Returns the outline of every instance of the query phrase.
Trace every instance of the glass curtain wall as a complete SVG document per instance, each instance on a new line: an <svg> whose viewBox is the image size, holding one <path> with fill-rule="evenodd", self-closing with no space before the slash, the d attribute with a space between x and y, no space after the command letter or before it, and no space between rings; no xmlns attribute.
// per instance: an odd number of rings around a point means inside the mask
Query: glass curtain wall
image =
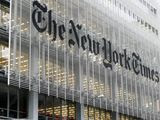
<svg viewBox="0 0 160 120"><path fill-rule="evenodd" d="M160 69L159 65L160 61L159 54L159 40L157 39L158 31L148 23L144 24L144 20L130 10L119 1L115 0L65 0L61 1L53 0L42 0L37 3L32 0L12 0L11 7L12 11L10 21L11 25L10 32L10 50L9 69L8 84L14 85L50 95L79 102L83 100L85 104L91 105L113 111L119 112L133 116L141 117L145 119L149 117L152 119L159 117L160 109L159 81L158 72ZM34 19L40 27L44 27L47 23L49 10L52 10L51 20L54 20L57 26L56 28L61 28L62 35L57 34L55 35L48 33L48 30L40 32L35 28L31 17L36 10L39 17ZM105 37L107 46L111 43L111 55L108 54L109 50L106 48L107 55L103 52L104 40ZM99 55L96 50L89 46L97 44L96 43L101 44ZM66 112L56 112L58 117L60 113L66 116ZM76 28L73 30L73 23L69 20L73 20ZM137 59L139 63L139 67L136 66ZM41 8L43 8L47 7L48 12ZM154 35L152 32L147 30L152 28ZM109 59L109 56L112 57L112 63ZM108 63L110 63L111 68L107 67ZM77 34L72 34L75 29ZM80 43L73 40L78 40L79 37ZM103 59L106 55L107 59ZM12 82L9 78L13 78ZM143 30L141 29L142 25L143 24ZM82 43L86 41L85 45ZM138 73L135 71L138 69ZM54 26L52 22L52 27ZM65 108L65 103L63 103Z"/></svg>
<svg viewBox="0 0 160 120"><path fill-rule="evenodd" d="M2 4L1 3L0 1L0 29L7 30L8 30L9 26L8 21L9 23L9 7Z"/></svg>
<svg viewBox="0 0 160 120"><path fill-rule="evenodd" d="M6 86L6 84L1 83L0 92L0 98L1 96L0 103L0 119L1 117L4 118L2 117L11 118L27 118L28 114L28 92L25 90L21 89L21 90L11 87Z"/></svg>
<svg viewBox="0 0 160 120"><path fill-rule="evenodd" d="M59 98L53 97L49 97L45 95L39 95L39 120L47 120L45 119L50 120L76 120L76 104L70 101L67 101Z"/></svg>
<svg viewBox="0 0 160 120"><path fill-rule="evenodd" d="M126 115L124 115L120 114L119 120L143 120L141 119L137 119L137 118Z"/></svg>
<svg viewBox="0 0 160 120"><path fill-rule="evenodd" d="M111 113L112 112L107 111L104 109L97 108L90 106L85 106L84 109L84 120L112 120Z"/></svg>

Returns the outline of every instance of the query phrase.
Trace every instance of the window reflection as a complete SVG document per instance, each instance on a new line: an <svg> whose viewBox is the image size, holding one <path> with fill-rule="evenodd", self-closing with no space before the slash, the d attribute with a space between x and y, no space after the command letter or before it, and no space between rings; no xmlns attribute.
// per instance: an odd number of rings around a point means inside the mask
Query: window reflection
<svg viewBox="0 0 160 120"><path fill-rule="evenodd" d="M0 26L1 28L6 30L7 25L8 27L9 15L9 8L8 7L1 4L0 5Z"/></svg>
<svg viewBox="0 0 160 120"><path fill-rule="evenodd" d="M127 115L120 114L120 120L136 120L138 119Z"/></svg>
<svg viewBox="0 0 160 120"><path fill-rule="evenodd" d="M0 92L0 116L15 118L27 118L28 112L27 108L28 104L28 92L22 89L20 90L13 87L9 87L5 84L1 83Z"/></svg>
<svg viewBox="0 0 160 120"><path fill-rule="evenodd" d="M111 120L111 112L106 111L106 110L93 107L89 106L85 106L84 109L84 120Z"/></svg>
<svg viewBox="0 0 160 120"><path fill-rule="evenodd" d="M39 101L39 104L38 102L39 108L39 120L45 120L45 113L46 115L45 106L45 96L41 95L39 95L39 99L38 97Z"/></svg>
<svg viewBox="0 0 160 120"><path fill-rule="evenodd" d="M47 120L52 120L53 114L53 106L52 108L53 104L53 97L49 96L47 96L46 99L46 114Z"/></svg>
<svg viewBox="0 0 160 120"><path fill-rule="evenodd" d="M53 107L54 112L54 116L55 120L59 120L61 117L61 100L57 98L55 98L54 101L54 109Z"/></svg>
<svg viewBox="0 0 160 120"><path fill-rule="evenodd" d="M67 116L68 112L68 108L67 110L68 106L65 100L64 102L62 99L62 120L67 120L68 114Z"/></svg>
<svg viewBox="0 0 160 120"><path fill-rule="evenodd" d="M7 52L8 54L8 48L4 45L1 43L0 44L0 70L2 74L4 74L7 68L8 63L7 58L8 60Z"/></svg>
<svg viewBox="0 0 160 120"><path fill-rule="evenodd" d="M76 114L76 111L75 104L71 103L73 102L68 102L68 114L69 120L75 120L76 119L76 115L75 117Z"/></svg>
<svg viewBox="0 0 160 120"><path fill-rule="evenodd" d="M23 90L19 91L19 110L20 110L19 114L19 118L27 118L27 110L28 106L27 108L28 98L28 93L27 95L26 91L21 91Z"/></svg>
<svg viewBox="0 0 160 120"><path fill-rule="evenodd" d="M94 120L94 116L95 112L94 114L94 108L93 107L89 107L89 118L90 120Z"/></svg>
<svg viewBox="0 0 160 120"><path fill-rule="evenodd" d="M5 87L0 87L0 97L1 95L0 102L0 116L7 116L7 91L8 91L7 87L3 86Z"/></svg>
<svg viewBox="0 0 160 120"><path fill-rule="evenodd" d="M39 95L39 120L52 120L54 117L54 120L74 120L76 119L75 115L76 117L76 110L75 103L69 102L71 101L66 101L55 97L51 97L50 95L50 97L43 95Z"/></svg>
<svg viewBox="0 0 160 120"><path fill-rule="evenodd" d="M9 100L10 104L9 108L10 108L9 116L13 118L16 118L17 116L17 103L18 105L17 100L17 90L15 89L10 88L10 92L11 90Z"/></svg>

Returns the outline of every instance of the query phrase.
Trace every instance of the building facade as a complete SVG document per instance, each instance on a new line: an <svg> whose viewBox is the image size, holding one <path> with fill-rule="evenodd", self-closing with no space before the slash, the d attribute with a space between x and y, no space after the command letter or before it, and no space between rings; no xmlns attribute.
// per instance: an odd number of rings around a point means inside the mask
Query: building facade
<svg viewBox="0 0 160 120"><path fill-rule="evenodd" d="M160 120L160 115L160 49L159 33L160 27L160 15L157 1L149 0L1 0L0 3L0 99L0 119L19 119L42 120Z"/></svg>

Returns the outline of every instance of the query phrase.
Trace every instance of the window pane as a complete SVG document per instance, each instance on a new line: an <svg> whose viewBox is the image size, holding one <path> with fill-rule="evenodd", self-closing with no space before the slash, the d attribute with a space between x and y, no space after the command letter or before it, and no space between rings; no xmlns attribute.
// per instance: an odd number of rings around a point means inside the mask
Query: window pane
<svg viewBox="0 0 160 120"><path fill-rule="evenodd" d="M46 109L45 104L45 96L43 95L39 95L39 107L38 105L39 109L39 120L45 120L45 113L46 115L45 107Z"/></svg>
<svg viewBox="0 0 160 120"><path fill-rule="evenodd" d="M0 97L1 95L0 102L0 116L7 116L7 87L5 86L1 86L0 89Z"/></svg>
<svg viewBox="0 0 160 120"><path fill-rule="evenodd" d="M9 116L15 118L17 118L17 90L13 88L11 88L9 89L10 99L10 100L9 104L10 102L9 110L10 108Z"/></svg>
<svg viewBox="0 0 160 120"><path fill-rule="evenodd" d="M7 23L9 20L9 8L1 4L0 5L0 26L3 28L1 29L5 28L6 30Z"/></svg>
<svg viewBox="0 0 160 120"><path fill-rule="evenodd" d="M53 97L51 95L50 97L46 97L46 114L47 120L52 120L53 114Z"/></svg>
<svg viewBox="0 0 160 120"><path fill-rule="evenodd" d="M86 105L84 108L84 120L88 120L88 107Z"/></svg>
<svg viewBox="0 0 160 120"><path fill-rule="evenodd" d="M28 101L27 103L28 99L28 93L29 92L25 91L20 90L19 97L19 102L20 100L19 107L20 114L19 118L27 118L27 111Z"/></svg>
<svg viewBox="0 0 160 120"><path fill-rule="evenodd" d="M68 107L69 112L68 110L69 116L68 114L69 120L75 120L76 113L75 104L69 102L68 105L69 109Z"/></svg>
<svg viewBox="0 0 160 120"><path fill-rule="evenodd" d="M54 114L54 118L55 120L59 120L61 117L61 100L56 98L54 98L54 104L53 102L54 108L53 106Z"/></svg>
<svg viewBox="0 0 160 120"><path fill-rule="evenodd" d="M89 107L89 118L90 120L94 120L94 108L93 107Z"/></svg>
<svg viewBox="0 0 160 120"><path fill-rule="evenodd" d="M68 112L68 106L66 101L62 100L62 120L67 120Z"/></svg>
<svg viewBox="0 0 160 120"><path fill-rule="evenodd" d="M99 109L95 109L95 120L99 120L100 118L100 114L99 111L100 113Z"/></svg>
<svg viewBox="0 0 160 120"><path fill-rule="evenodd" d="M106 112L106 120L111 120L111 114L108 112Z"/></svg>
<svg viewBox="0 0 160 120"><path fill-rule="evenodd" d="M105 120L105 110L101 110L101 120Z"/></svg>

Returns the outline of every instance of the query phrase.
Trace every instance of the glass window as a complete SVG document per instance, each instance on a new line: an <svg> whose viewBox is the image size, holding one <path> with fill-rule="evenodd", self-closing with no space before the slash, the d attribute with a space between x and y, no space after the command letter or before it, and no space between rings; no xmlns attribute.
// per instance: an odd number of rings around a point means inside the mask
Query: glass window
<svg viewBox="0 0 160 120"><path fill-rule="evenodd" d="M3 27L5 30L8 25L9 17L9 8L8 7L1 4L0 5L0 26L3 30Z"/></svg>
<svg viewBox="0 0 160 120"><path fill-rule="evenodd" d="M3 86L1 86L0 89L0 98L1 96L0 101L0 116L7 116L7 93L8 95L7 91L8 91L7 87Z"/></svg>
<svg viewBox="0 0 160 120"><path fill-rule="evenodd" d="M84 120L111 120L112 118L111 117L111 113L103 109L101 109L89 106L85 106L84 109Z"/></svg>
<svg viewBox="0 0 160 120"><path fill-rule="evenodd" d="M100 110L99 109L95 109L95 120L99 120L100 118Z"/></svg>
<svg viewBox="0 0 160 120"><path fill-rule="evenodd" d="M136 120L138 119L131 116L120 114L120 120Z"/></svg>
<svg viewBox="0 0 160 120"><path fill-rule="evenodd" d="M53 97L49 96L47 96L46 99L46 114L47 120L52 120L53 114Z"/></svg>
<svg viewBox="0 0 160 120"><path fill-rule="evenodd" d="M0 73L4 75L6 70L7 70L7 69L8 61L7 63L8 58L8 54L9 50L8 47L7 47L1 43L0 44Z"/></svg>
<svg viewBox="0 0 160 120"><path fill-rule="evenodd" d="M101 120L105 120L105 110L102 110L100 114L100 118Z"/></svg>
<svg viewBox="0 0 160 120"><path fill-rule="evenodd" d="M28 93L29 92L20 90L19 93L19 118L27 118L28 102Z"/></svg>
<svg viewBox="0 0 160 120"><path fill-rule="evenodd" d="M2 84L1 82L0 93L0 116L8 117L13 118L27 118L28 114L28 91L26 91L22 89L19 90L19 89L11 87L6 86L6 84ZM10 114L7 114L8 113Z"/></svg>
<svg viewBox="0 0 160 120"><path fill-rule="evenodd" d="M43 95L39 95L39 99L38 97L39 101L38 105L39 109L39 120L45 120L46 111L45 102L45 96Z"/></svg>
<svg viewBox="0 0 160 120"><path fill-rule="evenodd" d="M54 120L52 119L57 120L75 120L76 118L76 108L75 103L74 103L70 101L66 101L55 97L43 95L39 95L39 120Z"/></svg>
<svg viewBox="0 0 160 120"><path fill-rule="evenodd" d="M88 107L85 106L84 109L84 120L88 120Z"/></svg>
<svg viewBox="0 0 160 120"><path fill-rule="evenodd" d="M94 114L94 108L93 107L89 107L89 120L94 120L94 116L95 112Z"/></svg>
<svg viewBox="0 0 160 120"><path fill-rule="evenodd" d="M68 106L66 101L62 100L62 120L67 120L68 114Z"/></svg>
<svg viewBox="0 0 160 120"><path fill-rule="evenodd" d="M17 107L18 103L17 95L18 91L17 90L13 88L9 88L9 117L16 118L17 118L17 112L18 108L17 110L18 105Z"/></svg>
<svg viewBox="0 0 160 120"><path fill-rule="evenodd" d="M70 102L68 102L68 116L69 120L75 120L76 118L76 108L74 103Z"/></svg>
<svg viewBox="0 0 160 120"><path fill-rule="evenodd" d="M112 118L111 117L111 113L110 112L106 112L106 120L111 120Z"/></svg>
<svg viewBox="0 0 160 120"><path fill-rule="evenodd" d="M57 98L54 98L54 103L53 104L54 108L53 106L54 114L54 116L55 120L59 120L61 117L61 100Z"/></svg>

